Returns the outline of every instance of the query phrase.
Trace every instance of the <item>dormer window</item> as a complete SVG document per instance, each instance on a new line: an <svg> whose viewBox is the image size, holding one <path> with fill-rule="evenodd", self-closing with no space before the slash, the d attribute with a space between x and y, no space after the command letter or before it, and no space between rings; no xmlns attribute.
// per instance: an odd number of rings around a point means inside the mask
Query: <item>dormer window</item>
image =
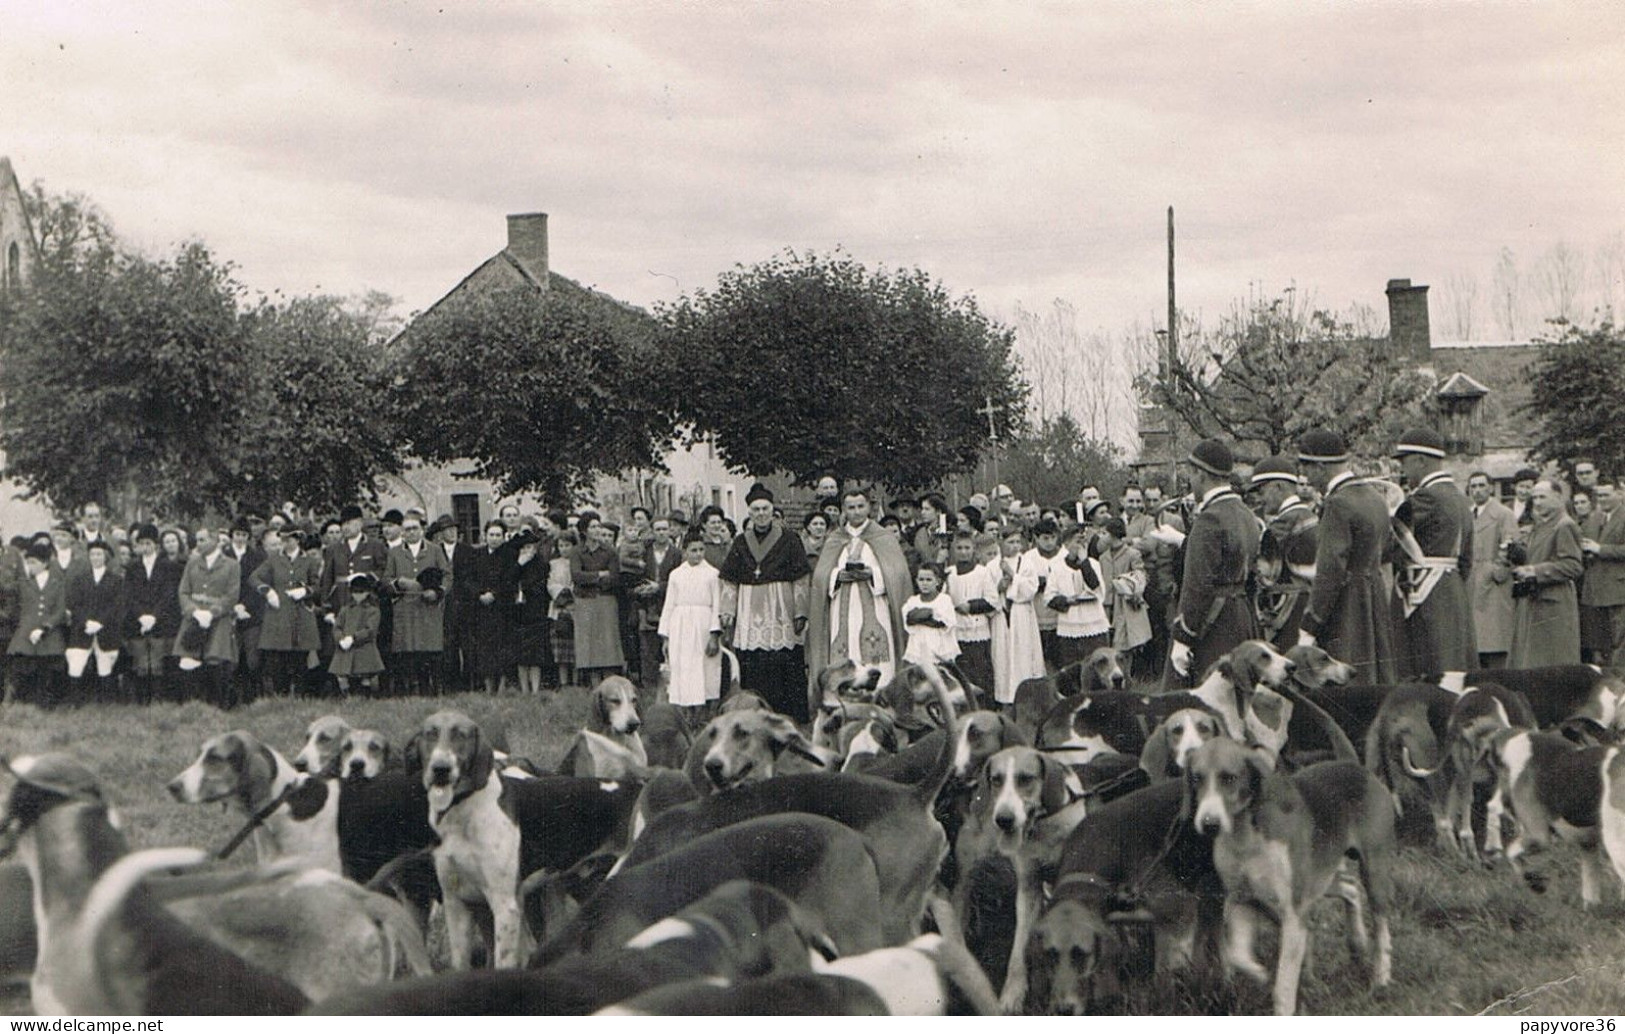
<svg viewBox="0 0 1625 1034"><path fill-rule="evenodd" d="M1457 372L1448 378L1436 391L1441 415L1440 430L1448 453L1478 455L1484 452L1484 436L1482 402L1490 390L1465 373Z"/></svg>

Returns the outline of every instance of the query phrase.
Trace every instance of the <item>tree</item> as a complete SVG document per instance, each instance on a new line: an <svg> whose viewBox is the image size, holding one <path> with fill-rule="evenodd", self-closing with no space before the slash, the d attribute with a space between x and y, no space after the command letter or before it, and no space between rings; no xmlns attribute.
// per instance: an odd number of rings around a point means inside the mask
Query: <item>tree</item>
<svg viewBox="0 0 1625 1034"><path fill-rule="evenodd" d="M1625 397L1625 336L1608 321L1588 330L1561 322L1553 324L1555 334L1545 337L1539 357L1530 364L1531 396L1523 410L1539 422L1531 457L1540 460L1571 461L1579 455L1595 458L1600 469L1617 478L1625 471L1625 423L1618 419L1619 400Z"/></svg>
<svg viewBox="0 0 1625 1034"><path fill-rule="evenodd" d="M971 297L954 298L922 271L870 271L846 255L785 254L722 274L715 288L688 296L658 312L673 375L690 388L679 394L677 412L697 436L709 436L727 465L765 475L783 470L804 484L829 471L841 479L877 481L900 490L934 485L953 473L972 469L992 438L987 407L992 406L992 427L1005 439L1023 429L1027 390L1012 352L1013 332L985 317Z"/></svg>
<svg viewBox="0 0 1625 1034"><path fill-rule="evenodd" d="M1025 373L1030 376L1032 410L1039 421L1069 412L1090 438L1130 445L1136 440L1139 400L1134 383L1135 372L1143 364L1147 351L1138 335L1112 337L1096 332L1086 334L1079 328L1077 308L1067 300L1055 299L1047 309L1035 311L1018 305L1015 310L1016 347Z"/></svg>
<svg viewBox="0 0 1625 1034"><path fill-rule="evenodd" d="M341 299L317 295L280 304L263 303L243 317L257 383L250 385L252 398L238 414L237 439L244 447L233 465L238 482L234 494L239 504L267 510L288 501L309 509L333 508L370 495L372 483L381 474L397 472L403 467L396 422L388 404L386 365L374 331L376 313L364 305L354 311Z"/></svg>
<svg viewBox="0 0 1625 1034"><path fill-rule="evenodd" d="M535 490L554 503L567 504L599 475L636 467L657 469L672 426L649 317L555 276L545 294L530 287L460 294L419 317L400 339L401 363L389 395L404 439L416 455L431 462L471 462L464 474L493 479L503 494Z"/></svg>
<svg viewBox="0 0 1625 1034"><path fill-rule="evenodd" d="M1372 336L1353 321L1314 308L1294 291L1272 299L1257 297L1236 306L1215 333L1182 334L1182 353L1174 362L1169 385L1149 371L1141 375L1141 387L1154 402L1167 408L1184 427L1201 436L1222 436L1271 454L1289 451L1301 433L1317 426L1340 432L1356 451L1372 452L1386 448L1405 426L1426 418L1432 383L1384 338Z"/></svg>
<svg viewBox="0 0 1625 1034"><path fill-rule="evenodd" d="M1095 438L1087 433L1070 413L1062 413L1042 420L1026 433L1010 442L1002 454L1000 477L1023 500L1037 500L1045 504L1062 504L1074 498L1080 487L1086 484L1098 485L1108 499L1116 498L1127 477L1123 466L1124 452L1115 443Z"/></svg>
<svg viewBox="0 0 1625 1034"><path fill-rule="evenodd" d="M29 290L8 295L0 312L0 438L10 475L60 509L98 500L129 519L155 512L176 519L271 505L288 498L313 506L335 506L370 493L374 476L401 467L378 420L379 361L369 355L361 317L347 318L329 299L305 299L243 311L244 292L231 267L198 242L184 243L169 258L151 259L123 247L100 211L85 197L55 197L36 184L29 196L32 221L45 238L44 261Z"/></svg>

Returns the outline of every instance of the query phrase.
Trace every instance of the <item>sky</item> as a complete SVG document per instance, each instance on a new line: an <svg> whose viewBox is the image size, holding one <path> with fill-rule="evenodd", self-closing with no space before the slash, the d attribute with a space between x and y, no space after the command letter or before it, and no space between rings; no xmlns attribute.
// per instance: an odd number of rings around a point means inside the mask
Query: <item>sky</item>
<svg viewBox="0 0 1625 1034"><path fill-rule="evenodd" d="M504 244L507 212L548 211L553 269L644 307L713 285L719 272L790 249L845 250L867 264L921 267L1001 316L1065 298L1087 330L1162 325L1166 308L1165 209L1176 208L1180 307L1217 317L1238 297L1294 285L1328 306L1383 305L1389 277L1437 285L1454 276L1488 277L1503 247L1527 265L1560 240L1588 255L1625 225L1625 5L1614 3L622 3L79 3L15 0L0 7L0 147L24 181L91 195L128 239L156 252L201 237L259 291L395 294L406 312L426 307Z"/></svg>

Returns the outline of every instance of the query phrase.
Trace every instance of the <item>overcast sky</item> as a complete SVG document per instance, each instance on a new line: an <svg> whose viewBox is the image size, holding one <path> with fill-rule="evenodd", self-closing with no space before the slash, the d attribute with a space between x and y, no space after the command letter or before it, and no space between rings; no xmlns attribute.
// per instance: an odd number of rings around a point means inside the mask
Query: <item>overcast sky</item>
<svg viewBox="0 0 1625 1034"><path fill-rule="evenodd" d="M421 309L504 244L506 212L548 211L554 269L643 306L713 283L718 272L785 248L845 249L864 262L920 266L999 313L1068 298L1088 328L1163 321L1165 207L1177 208L1182 305L1216 315L1255 284L1270 293L1294 281L1334 308L1361 301L1382 308L1385 279L1402 275L1437 286L1455 271L1488 272L1503 245L1528 262L1560 239L1588 251L1625 225L1625 4L1431 3L1066 4L630 3L481 4L70 3L8 2L0 34L0 146L23 179L92 195L126 236L154 250L195 235L238 264L251 287L295 292L382 289Z"/></svg>

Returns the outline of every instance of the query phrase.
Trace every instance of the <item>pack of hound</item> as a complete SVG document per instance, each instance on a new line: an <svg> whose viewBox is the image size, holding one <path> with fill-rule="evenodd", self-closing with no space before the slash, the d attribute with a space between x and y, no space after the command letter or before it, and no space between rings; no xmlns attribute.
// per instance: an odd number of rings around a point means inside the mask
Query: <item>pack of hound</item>
<svg viewBox="0 0 1625 1034"><path fill-rule="evenodd" d="M1267 987L1276 1014L1297 1012L1317 903L1342 901L1349 949L1377 990L1391 982L1398 822L1409 808L1432 818L1440 850L1507 867L1537 893L1550 883L1541 855L1570 842L1579 853L1583 906L1597 905L1608 872L1625 882L1625 764L1620 679L1590 666L1452 673L1402 686L1347 686L1352 669L1313 645L1282 652L1253 640L1224 655L1189 692L1136 693L1110 648L1018 690L1012 706L992 709L950 669L905 665L889 683L846 660L819 673L815 719L802 726L737 689L703 728L664 703L642 710L631 683L610 677L591 693L587 721L548 770L508 752L504 730L454 710L431 713L399 740L332 715L316 718L291 758L242 728L211 737L165 787L178 804L222 803L236 833L213 856L192 846L132 850L113 802L92 767L65 753L6 758L0 844L0 966L28 983L39 1014L919 1015L1120 1013L1163 978L1189 981L1234 1004L1244 983ZM1274 960L1260 960L1255 943L1261 926L1276 929ZM217 864L242 846L253 864Z"/></svg>

